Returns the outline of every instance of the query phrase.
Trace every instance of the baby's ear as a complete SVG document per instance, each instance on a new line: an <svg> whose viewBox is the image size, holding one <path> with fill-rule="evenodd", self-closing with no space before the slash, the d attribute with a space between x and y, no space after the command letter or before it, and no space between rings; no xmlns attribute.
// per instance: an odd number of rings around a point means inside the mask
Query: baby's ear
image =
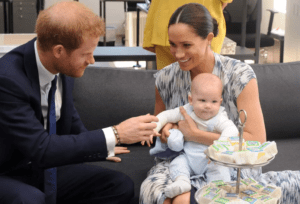
<svg viewBox="0 0 300 204"><path fill-rule="evenodd" d="M192 96L190 92L188 94L188 100L190 105L192 105Z"/></svg>

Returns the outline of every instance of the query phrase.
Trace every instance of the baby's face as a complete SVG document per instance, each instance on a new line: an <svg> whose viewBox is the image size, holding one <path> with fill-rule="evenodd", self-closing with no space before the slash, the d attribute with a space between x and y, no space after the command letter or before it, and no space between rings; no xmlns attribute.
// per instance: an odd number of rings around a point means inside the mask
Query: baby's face
<svg viewBox="0 0 300 204"><path fill-rule="evenodd" d="M192 91L191 95L189 98L190 104L193 106L196 116L204 120L208 120L218 114L219 109L222 102L221 93L221 91L215 87L209 86L211 87L203 87L201 88L197 87L197 89Z"/></svg>

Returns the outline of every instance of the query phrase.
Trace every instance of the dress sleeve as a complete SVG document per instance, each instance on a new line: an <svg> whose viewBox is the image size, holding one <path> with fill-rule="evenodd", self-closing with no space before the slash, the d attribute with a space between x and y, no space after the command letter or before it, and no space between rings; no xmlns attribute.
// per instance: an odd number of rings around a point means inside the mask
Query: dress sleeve
<svg viewBox="0 0 300 204"><path fill-rule="evenodd" d="M174 83L174 74L175 72L173 68L172 70L172 64L171 64L162 69L155 74L154 75L155 79L155 84L165 105L168 107L171 99L172 97L172 93L174 86L171 85Z"/></svg>
<svg viewBox="0 0 300 204"><path fill-rule="evenodd" d="M242 62L239 62L235 64L232 71L233 71L233 73L231 81L231 91L233 92L232 95L234 95L236 99L242 91L249 82L251 79L256 78L256 76L253 70L250 65L247 64Z"/></svg>

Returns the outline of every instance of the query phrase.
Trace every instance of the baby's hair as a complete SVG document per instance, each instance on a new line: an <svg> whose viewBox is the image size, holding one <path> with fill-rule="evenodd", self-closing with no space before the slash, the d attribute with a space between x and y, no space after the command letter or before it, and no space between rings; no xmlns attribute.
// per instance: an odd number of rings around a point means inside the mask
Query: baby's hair
<svg viewBox="0 0 300 204"><path fill-rule="evenodd" d="M217 19L212 18L212 17L206 7L200 4L196 3L190 3L182 6L177 9L173 14L170 19L168 27L169 27L174 24L181 23L183 23L191 26L195 31L197 35L204 39L206 39L207 35L211 32L213 33L215 37L218 35L218 24L216 20Z"/></svg>
<svg viewBox="0 0 300 204"><path fill-rule="evenodd" d="M222 94L223 89L223 85L221 79L217 76L213 74L209 73L202 73L198 75L193 79L191 87L191 93L196 89L204 85L214 86L215 87L220 88L220 93Z"/></svg>

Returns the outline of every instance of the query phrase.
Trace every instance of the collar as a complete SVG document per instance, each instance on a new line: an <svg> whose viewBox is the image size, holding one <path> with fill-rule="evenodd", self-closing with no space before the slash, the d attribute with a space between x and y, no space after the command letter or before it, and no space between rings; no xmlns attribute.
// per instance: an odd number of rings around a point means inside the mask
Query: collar
<svg viewBox="0 0 300 204"><path fill-rule="evenodd" d="M55 75L48 71L43 65L40 60L37 48L37 41L34 42L34 47L36 60L38 71L40 87L44 87L47 84L51 83L51 82L55 77Z"/></svg>

